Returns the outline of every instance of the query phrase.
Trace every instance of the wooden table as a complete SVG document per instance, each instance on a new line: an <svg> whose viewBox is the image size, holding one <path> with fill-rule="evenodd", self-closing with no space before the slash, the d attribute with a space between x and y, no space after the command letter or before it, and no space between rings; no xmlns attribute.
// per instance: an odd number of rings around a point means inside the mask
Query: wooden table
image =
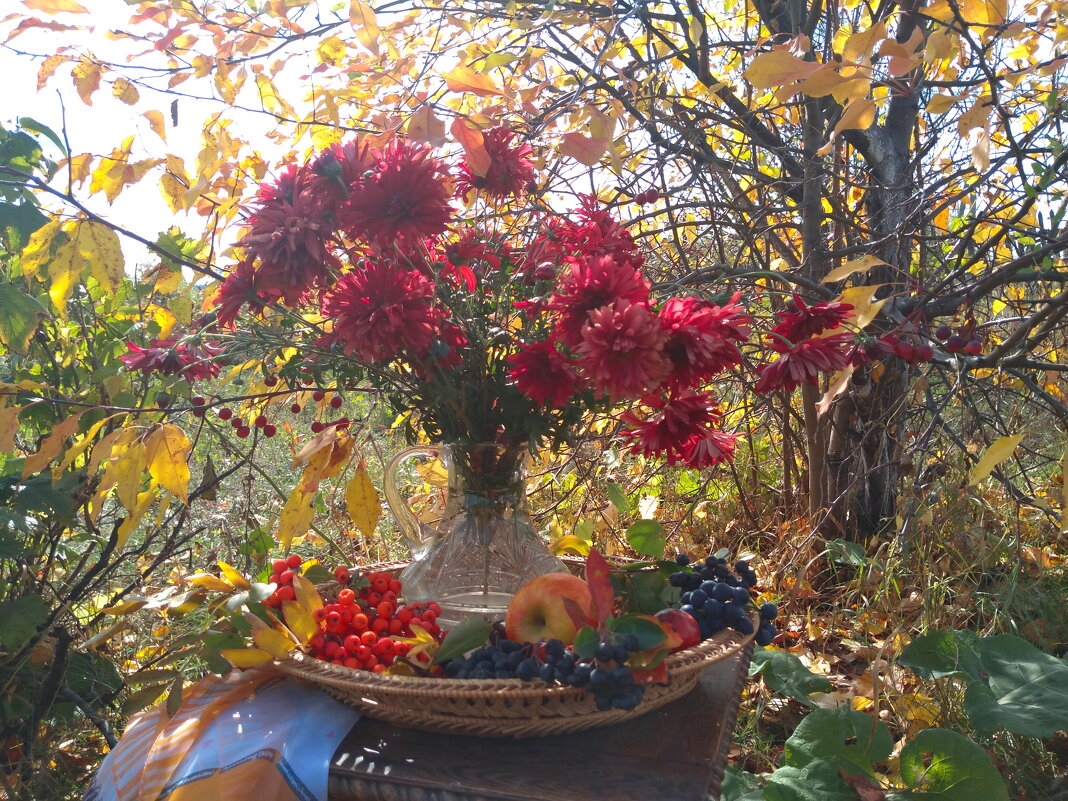
<svg viewBox="0 0 1068 801"><path fill-rule="evenodd" d="M330 775L330 801L588 801L701 801L718 796L752 650L752 643L742 653L708 668L697 687L683 698L632 721L567 735L519 740L432 734L393 726L367 717L360 720L336 751Z"/></svg>

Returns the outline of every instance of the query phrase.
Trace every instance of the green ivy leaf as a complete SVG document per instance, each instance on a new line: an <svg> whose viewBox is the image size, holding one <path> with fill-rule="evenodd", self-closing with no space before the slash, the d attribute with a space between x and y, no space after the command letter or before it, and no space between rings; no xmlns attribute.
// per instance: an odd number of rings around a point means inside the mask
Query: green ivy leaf
<svg viewBox="0 0 1068 801"><path fill-rule="evenodd" d="M839 776L839 770L843 767L838 760L828 759L819 759L803 767L785 766L778 769L768 777L768 783L764 788L764 798L768 801L857 801L857 793Z"/></svg>
<svg viewBox="0 0 1068 801"><path fill-rule="evenodd" d="M888 797L888 801L974 801L979 798L985 801L1008 801L1009 797L1004 781L985 750L959 733L942 729L928 729L920 732L902 749L899 760L901 780L911 789L903 793L894 793Z"/></svg>
<svg viewBox="0 0 1068 801"><path fill-rule="evenodd" d="M600 641L600 637L597 631L593 628L589 626L583 626L576 634L573 644L573 651L579 656L585 659L591 659L595 657L597 648Z"/></svg>
<svg viewBox="0 0 1068 801"><path fill-rule="evenodd" d="M16 651L34 636L38 627L47 620L49 611L44 599L38 595L28 595L0 602L0 644L10 651Z"/></svg>
<svg viewBox="0 0 1068 801"><path fill-rule="evenodd" d="M862 772L873 777L873 763L885 761L890 755L893 746L893 742L886 724L863 713L845 706L834 710L817 709L804 718L787 741L784 748L785 764L797 767L803 767L819 759L837 758L848 763L847 772L853 774Z"/></svg>
<svg viewBox="0 0 1068 801"><path fill-rule="evenodd" d="M47 311L37 300L25 294L12 285L0 283L0 309L4 310L0 317L0 342L16 353L24 355L28 352L29 344L42 319L48 316Z"/></svg>
<svg viewBox="0 0 1068 801"><path fill-rule="evenodd" d="M492 626L486 619L479 617L472 617L461 621L458 625L451 629L442 642L434 661L438 664L442 664L458 657L484 644L487 640L492 630Z"/></svg>
<svg viewBox="0 0 1068 801"><path fill-rule="evenodd" d="M964 709L978 732L985 734L1001 729L1041 738L1068 727L1068 663L1042 651L1021 638L1008 634L980 637L969 631L931 631L914 640L902 653L899 662L927 679L963 673L969 681L964 700Z"/></svg>
<svg viewBox="0 0 1068 801"><path fill-rule="evenodd" d="M830 692L834 687L827 678L811 673L795 655L780 651L765 649L760 649L754 653L749 670L749 676L761 676L771 691L784 695L810 707L816 706L808 697L812 692Z"/></svg>
<svg viewBox="0 0 1068 801"><path fill-rule="evenodd" d="M658 623L640 616L632 614L625 614L610 620L607 624L607 629L621 637L634 634L638 639L638 650L643 651L655 648L663 643L666 638L664 630Z"/></svg>
<svg viewBox="0 0 1068 801"><path fill-rule="evenodd" d="M662 536L662 527L660 523L654 520L642 519L629 526L626 532L626 539L631 548L639 553L659 559L664 554L666 543Z"/></svg>

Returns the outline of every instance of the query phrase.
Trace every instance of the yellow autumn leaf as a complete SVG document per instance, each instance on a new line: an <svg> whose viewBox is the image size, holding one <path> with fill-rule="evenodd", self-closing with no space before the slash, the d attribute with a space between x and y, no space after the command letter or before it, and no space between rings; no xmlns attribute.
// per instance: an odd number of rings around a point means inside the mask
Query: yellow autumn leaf
<svg viewBox="0 0 1068 801"><path fill-rule="evenodd" d="M91 426L81 438L64 453L63 458L53 469L53 481L58 480L59 476L64 472L92 445L101 428L116 415L110 415L101 419ZM0 450L4 449L0 444Z"/></svg>
<svg viewBox="0 0 1068 801"><path fill-rule="evenodd" d="M816 405L817 413L822 416L827 413L836 398L845 391L854 372L855 368L853 365L849 365L845 368L835 373L830 379L828 389L822 398Z"/></svg>
<svg viewBox="0 0 1068 801"><path fill-rule="evenodd" d="M873 100L866 98L851 100L844 110L834 129L835 134L839 133L844 130L866 130L874 123L876 114L876 107Z"/></svg>
<svg viewBox="0 0 1068 801"><path fill-rule="evenodd" d="M793 83L808 78L823 66L819 61L806 61L782 49L759 54L742 74L757 89L767 89Z"/></svg>
<svg viewBox="0 0 1068 801"><path fill-rule="evenodd" d="M311 612L300 603L296 601L285 601L282 605L282 610L286 626L297 639L301 645L305 645L320 632L319 625L314 619Z"/></svg>
<svg viewBox="0 0 1068 801"><path fill-rule="evenodd" d="M127 105L133 105L137 103L139 99L139 93L137 89L128 79L120 77L115 80L112 85L112 95Z"/></svg>
<svg viewBox="0 0 1068 801"><path fill-rule="evenodd" d="M434 147L439 146L445 142L445 122L435 116L433 109L430 105L425 105L413 112L406 125L405 131L410 139L427 143Z"/></svg>
<svg viewBox="0 0 1068 801"><path fill-rule="evenodd" d="M1023 435L1000 437L992 443L981 458L972 468L969 473L969 486L977 485L980 481L989 476L994 468L1011 457L1016 448L1025 436Z"/></svg>
<svg viewBox="0 0 1068 801"><path fill-rule="evenodd" d="M117 233L104 224L85 220L69 222L65 227L70 239L56 251L56 260L69 259L71 264L71 275L76 272L80 275L87 264L91 276L110 292L114 292L120 285L124 274L124 260Z"/></svg>
<svg viewBox="0 0 1068 801"><path fill-rule="evenodd" d="M506 92L497 86L491 78L468 67L460 66L442 76L446 82L447 86L450 91L462 93L469 92L482 97L487 97L497 95L506 96Z"/></svg>
<svg viewBox="0 0 1068 801"><path fill-rule="evenodd" d="M858 273L866 272L872 268L879 265L886 265L886 262L872 255L867 255L858 259L845 262L835 269L830 272L821 282L821 284L833 283L842 280L851 275Z"/></svg>
<svg viewBox="0 0 1068 801"><path fill-rule="evenodd" d="M78 93L84 102L88 105L92 105L91 95L99 88L102 72L101 66L88 58L83 57L73 69L72 74L73 80Z"/></svg>
<svg viewBox="0 0 1068 801"><path fill-rule="evenodd" d="M360 532L366 537L372 537L382 513L382 508L378 494L362 463L346 488L345 499L350 519Z"/></svg>
<svg viewBox="0 0 1068 801"><path fill-rule="evenodd" d="M294 577L293 586L297 602L310 613L313 614L324 606L323 601L314 584L306 576L298 575Z"/></svg>
<svg viewBox="0 0 1068 801"><path fill-rule="evenodd" d="M234 589L241 590L248 590L251 586L246 578L234 568L225 562L219 561L217 564L223 577Z"/></svg>
<svg viewBox="0 0 1068 801"><path fill-rule="evenodd" d="M58 245L66 236L62 234L63 220L53 219L32 234L27 244L23 250L20 259L23 276L27 278L37 277L42 280L46 272L40 268L47 266L51 261Z"/></svg>
<svg viewBox="0 0 1068 801"><path fill-rule="evenodd" d="M169 424L164 424L152 432L145 443L148 470L153 479L184 502L188 502L188 488L190 477L188 458L192 446L184 431L176 426Z"/></svg>
<svg viewBox="0 0 1068 801"><path fill-rule="evenodd" d="M303 535L310 529L314 516L314 509L312 505L312 500L314 493L303 493L297 488L289 496L281 511L276 535L280 541L284 549L288 550L294 537Z"/></svg>
<svg viewBox="0 0 1068 801"><path fill-rule="evenodd" d="M351 0L349 11L350 23L359 42L374 55L378 55L379 51L378 42L380 35L376 14L371 7L359 0Z"/></svg>
<svg viewBox="0 0 1068 801"><path fill-rule="evenodd" d="M255 645L277 658L287 658L295 648L295 644L286 636L271 628L261 628L252 632L252 639Z"/></svg>
<svg viewBox="0 0 1068 801"><path fill-rule="evenodd" d="M8 453L14 450L14 437L19 428L19 415L25 406L7 406L4 398L5 405L0 405L0 452Z"/></svg>
<svg viewBox="0 0 1068 801"><path fill-rule="evenodd" d="M256 648L242 648L238 649L223 649L219 652L221 656L229 661L234 667L242 669L250 668L270 662L274 657L266 651Z"/></svg>
<svg viewBox="0 0 1068 801"><path fill-rule="evenodd" d="M852 305L854 308L848 321L859 329L864 329L874 318L889 299L874 300L874 296L884 284L868 285L846 288L836 300L840 302Z"/></svg>
<svg viewBox="0 0 1068 801"><path fill-rule="evenodd" d="M591 547L590 543L574 535L566 535L552 543L552 549L553 553L558 555L570 552L584 557L589 555Z"/></svg>
<svg viewBox="0 0 1068 801"><path fill-rule="evenodd" d="M125 545L129 537L139 524L153 503L158 499L158 485L152 482L144 492L138 494L132 507L127 507L129 511L116 533L116 548L121 550Z"/></svg>
<svg viewBox="0 0 1068 801"><path fill-rule="evenodd" d="M55 14L63 12L70 13L88 13L88 9L73 0L23 0L23 4L29 9L43 12L49 14Z"/></svg>
<svg viewBox="0 0 1068 801"><path fill-rule="evenodd" d="M127 615L139 610L148 603L148 599L144 598L135 598L126 600L118 604L100 609L100 613L111 616L120 616Z"/></svg>
<svg viewBox="0 0 1068 801"><path fill-rule="evenodd" d="M142 114L148 122L151 129L161 140L166 141L166 133L164 116L159 110L150 110Z"/></svg>
<svg viewBox="0 0 1068 801"><path fill-rule="evenodd" d="M211 574L205 573L200 573L187 577L186 581L195 586L201 587L210 591L227 592L231 592L234 588L219 578Z"/></svg>
<svg viewBox="0 0 1068 801"><path fill-rule="evenodd" d="M85 410L76 413L65 419L52 428L52 432L41 443L36 453L26 458L23 468L22 476L23 480L39 472L55 458L59 455L67 438L74 434L77 430L78 422Z"/></svg>

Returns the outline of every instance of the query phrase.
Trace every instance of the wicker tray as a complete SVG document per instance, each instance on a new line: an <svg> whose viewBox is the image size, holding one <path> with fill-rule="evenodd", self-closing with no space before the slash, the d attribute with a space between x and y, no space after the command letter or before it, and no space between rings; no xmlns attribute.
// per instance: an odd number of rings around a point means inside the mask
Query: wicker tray
<svg viewBox="0 0 1068 801"><path fill-rule="evenodd" d="M434 732L478 736L532 737L566 733L611 724L643 715L685 695L694 688L706 667L739 653L753 637L726 630L694 647L669 655L666 660L670 681L665 685L647 685L643 701L633 710L597 711L593 695L581 689L517 679L480 680L406 677L372 673L338 666L303 654L273 662L277 671L314 685L369 716L395 724Z"/></svg>

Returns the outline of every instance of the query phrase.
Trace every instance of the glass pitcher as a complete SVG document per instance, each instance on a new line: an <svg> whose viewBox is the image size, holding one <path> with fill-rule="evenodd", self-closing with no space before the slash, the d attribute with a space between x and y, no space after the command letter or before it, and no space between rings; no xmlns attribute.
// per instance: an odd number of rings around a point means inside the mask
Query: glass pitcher
<svg viewBox="0 0 1068 801"><path fill-rule="evenodd" d="M437 601L442 607L442 624L445 629L472 615L502 620L512 595L525 582L536 575L568 571L562 562L550 553L546 544L533 528L526 501L525 469L526 445L470 444L450 443L438 446L417 446L400 451L387 467L384 485L386 500L409 545L414 562L401 573L406 601ZM444 515L431 527L417 518L399 491L397 474L404 461L421 456L439 457L449 473Z"/></svg>

